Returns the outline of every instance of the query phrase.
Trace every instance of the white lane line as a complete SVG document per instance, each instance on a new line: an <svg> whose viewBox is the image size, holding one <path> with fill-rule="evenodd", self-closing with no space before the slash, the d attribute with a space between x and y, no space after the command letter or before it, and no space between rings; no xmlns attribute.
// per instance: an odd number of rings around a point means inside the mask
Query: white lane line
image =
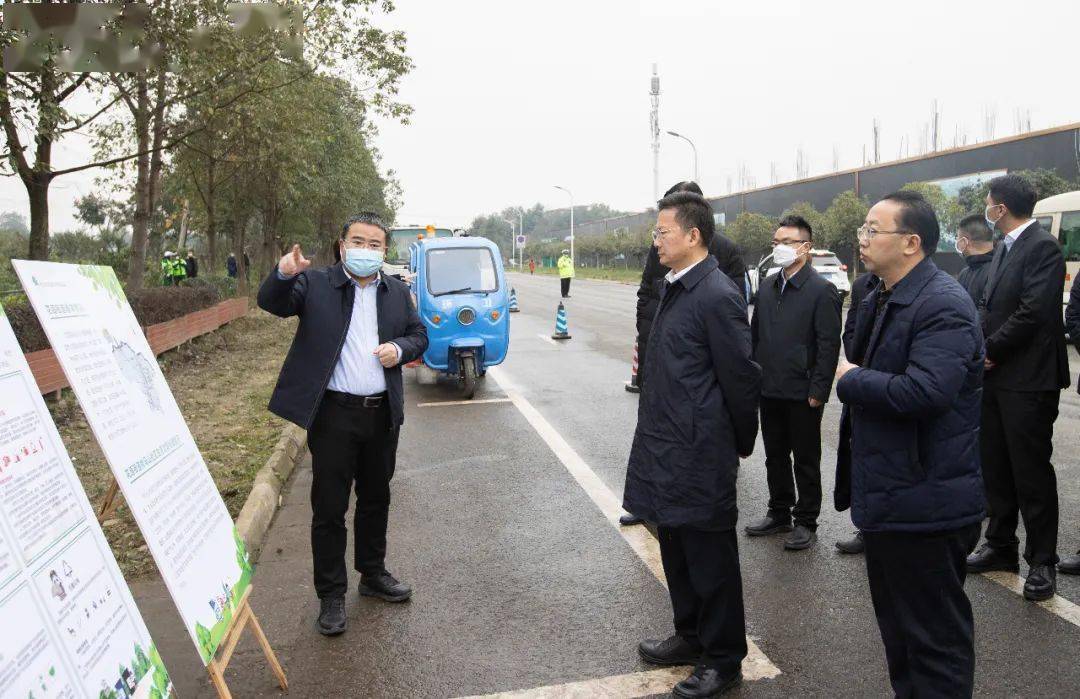
<svg viewBox="0 0 1080 699"><path fill-rule="evenodd" d="M416 407L432 407L482 404L501 403L511 402L509 398L493 398L491 399L478 399L454 401L445 401L418 403Z"/></svg>
<svg viewBox="0 0 1080 699"><path fill-rule="evenodd" d="M558 344L555 340L548 336L543 334L538 334L539 338L555 346L558 346Z"/></svg>
<svg viewBox="0 0 1080 699"><path fill-rule="evenodd" d="M670 692L673 685L687 677L687 668L675 667L557 685L467 697L462 699L590 699L596 697L636 697L654 694L666 694Z"/></svg>
<svg viewBox="0 0 1080 699"><path fill-rule="evenodd" d="M1067 621L1080 627L1080 606L1060 596L1056 595L1048 600L1036 602L1039 606ZM1025 579L1016 573L1001 571L982 573L982 576L1022 596Z"/></svg>
<svg viewBox="0 0 1080 699"><path fill-rule="evenodd" d="M530 403L502 367L492 367L489 372L510 399L607 519L616 529L659 581L666 587L666 579L664 575L657 540L642 526L620 527L618 521L623 511L620 500L603 482L588 465L554 428ZM780 671L759 648L753 640L747 637L748 653L742 664L743 677L748 680L771 678L779 675Z"/></svg>

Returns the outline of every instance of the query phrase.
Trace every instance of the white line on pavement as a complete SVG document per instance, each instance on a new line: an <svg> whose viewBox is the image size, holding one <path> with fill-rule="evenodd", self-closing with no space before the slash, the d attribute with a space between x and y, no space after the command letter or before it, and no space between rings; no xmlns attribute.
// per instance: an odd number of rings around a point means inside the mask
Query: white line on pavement
<svg viewBox="0 0 1080 699"><path fill-rule="evenodd" d="M1080 627L1080 606L1060 596L1056 595L1048 600L1035 602L1041 607L1067 621ZM1025 580L1019 574L1003 571L995 571L981 574L986 578L1022 596Z"/></svg>
<svg viewBox="0 0 1080 699"><path fill-rule="evenodd" d="M558 344L555 340L548 336L543 334L538 334L539 338L555 346L558 346Z"/></svg>
<svg viewBox="0 0 1080 699"><path fill-rule="evenodd" d="M623 512L620 501L570 445L532 405L502 367L492 367L489 372L502 388L508 397L555 454L613 527L618 531L658 580L666 587L666 579L664 575L657 541L643 526L621 527L618 521ZM779 675L780 671L759 648L753 640L747 637L748 653L742 667L744 678L750 680L769 678Z"/></svg>
<svg viewBox="0 0 1080 699"><path fill-rule="evenodd" d="M686 677L686 668L676 667L556 685L468 697L463 699L590 699L596 697L636 697L670 692L672 686Z"/></svg>
<svg viewBox="0 0 1080 699"><path fill-rule="evenodd" d="M454 401L445 401L418 403L416 407L436 407L445 406L470 405L511 402L509 398L494 398L492 399L478 399Z"/></svg>

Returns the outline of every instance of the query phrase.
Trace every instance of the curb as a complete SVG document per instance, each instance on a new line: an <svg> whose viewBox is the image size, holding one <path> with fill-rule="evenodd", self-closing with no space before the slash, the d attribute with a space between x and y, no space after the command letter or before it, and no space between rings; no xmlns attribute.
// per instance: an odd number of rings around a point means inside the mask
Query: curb
<svg viewBox="0 0 1080 699"><path fill-rule="evenodd" d="M244 542L252 562L257 562L262 541L269 528L280 502L280 493L296 466L307 452L306 431L301 427L291 424L286 427L268 460L256 475L252 488L235 522L236 529Z"/></svg>

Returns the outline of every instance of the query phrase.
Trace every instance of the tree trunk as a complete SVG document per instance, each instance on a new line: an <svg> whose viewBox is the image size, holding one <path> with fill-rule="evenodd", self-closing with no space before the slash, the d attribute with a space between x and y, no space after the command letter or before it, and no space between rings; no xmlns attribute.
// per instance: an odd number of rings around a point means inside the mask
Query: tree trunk
<svg viewBox="0 0 1080 699"><path fill-rule="evenodd" d="M35 172L30 181L25 183L30 205L30 226L28 258L32 260L47 260L49 253L49 216L48 189L52 179L51 175Z"/></svg>
<svg viewBox="0 0 1080 699"><path fill-rule="evenodd" d="M239 295L246 296L249 292L247 280L248 271L244 262L245 233L246 225L246 215L241 212L240 207L234 202L232 213L232 252L237 262L238 271L237 280L237 290Z"/></svg>
<svg viewBox="0 0 1080 699"><path fill-rule="evenodd" d="M208 249L208 259L206 265L208 274L213 274L217 268L218 255L217 250L217 228L215 198L215 171L212 160L208 167L207 195L204 202L207 216L206 229L206 234Z"/></svg>
<svg viewBox="0 0 1080 699"><path fill-rule="evenodd" d="M137 75L137 102L134 120L139 155L136 159L137 165L137 173L135 189L135 209L132 228L132 240L128 278L128 290L143 289L146 263L146 253L150 213L148 208L151 188L150 177L150 156L148 152L150 141L149 106L148 87L146 73L142 72Z"/></svg>

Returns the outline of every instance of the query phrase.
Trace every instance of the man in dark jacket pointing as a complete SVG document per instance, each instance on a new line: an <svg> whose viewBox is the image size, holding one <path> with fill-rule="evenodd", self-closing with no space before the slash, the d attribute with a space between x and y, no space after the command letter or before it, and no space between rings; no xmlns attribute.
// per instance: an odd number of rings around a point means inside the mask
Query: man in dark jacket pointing
<svg viewBox="0 0 1080 699"><path fill-rule="evenodd" d="M299 316L300 322L269 405L272 412L308 430L308 443L312 456L312 516L311 537L315 590L321 604L316 629L326 636L346 631L344 600L348 585L345 559L347 536L345 517L353 487L357 495L354 523L355 567L361 574L359 593L398 603L411 597L411 588L393 577L385 568L386 537L390 499L389 483L394 473L399 430L404 418L401 366L421 356L429 342L405 283L380 272L390 231L375 213L361 213L346 220L337 243L340 261L330 268L314 269L296 245L280 261L259 288L258 305L266 311L282 317Z"/></svg>
<svg viewBox="0 0 1080 699"><path fill-rule="evenodd" d="M978 438L984 351L975 305L963 288L929 259L938 244L939 226L932 207L918 192L902 191L889 195L870 209L858 235L862 260L881 282L862 303L856 322L855 342L862 366L840 359L836 389L851 429L851 504L853 520L864 536L867 571L873 604L885 650L892 687L897 697L971 697L974 677L973 614L964 589L967 555L978 541L985 500L980 468Z"/></svg>
<svg viewBox="0 0 1080 699"><path fill-rule="evenodd" d="M757 432L757 404L760 391L760 369L751 359L750 330L742 291L721 272L707 248L715 226L708 202L699 195L680 191L660 200L654 239L661 263L668 268L645 362L650 377L647 390L642 391L625 487L624 509L657 525L663 565L673 605L675 634L663 641L642 640L638 651L645 661L663 665L694 664L694 674L675 686L675 694L682 697L713 697L741 681L741 663L747 652L741 578L736 537L736 478L740 458L752 453Z"/></svg>

